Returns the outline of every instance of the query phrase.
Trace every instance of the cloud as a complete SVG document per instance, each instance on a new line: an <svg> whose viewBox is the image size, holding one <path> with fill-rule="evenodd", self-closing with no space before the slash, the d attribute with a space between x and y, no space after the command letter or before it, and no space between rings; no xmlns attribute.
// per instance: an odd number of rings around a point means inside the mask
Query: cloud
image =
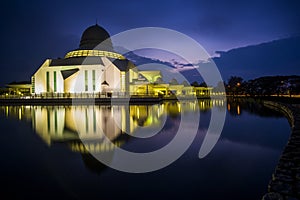
<svg viewBox="0 0 300 200"><path fill-rule="evenodd" d="M200 67L197 65L196 65L189 63L181 63L177 61L172 60L174 61L170 63L174 66L174 69L172 69L169 71L176 72L181 72L185 71L194 70Z"/></svg>
<svg viewBox="0 0 300 200"><path fill-rule="evenodd" d="M171 70L175 72L180 72L192 70L199 68L199 66L189 66L187 67L178 67Z"/></svg>

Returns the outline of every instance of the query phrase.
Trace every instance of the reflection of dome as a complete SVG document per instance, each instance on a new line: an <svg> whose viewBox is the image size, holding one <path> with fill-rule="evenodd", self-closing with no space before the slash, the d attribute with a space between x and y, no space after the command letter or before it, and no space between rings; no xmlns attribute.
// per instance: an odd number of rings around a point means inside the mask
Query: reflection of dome
<svg viewBox="0 0 300 200"><path fill-rule="evenodd" d="M109 33L103 28L97 24L89 27L83 32L80 43L80 49L93 49L99 44L105 41L105 49L107 50L111 50L112 48L112 44L111 42Z"/></svg>

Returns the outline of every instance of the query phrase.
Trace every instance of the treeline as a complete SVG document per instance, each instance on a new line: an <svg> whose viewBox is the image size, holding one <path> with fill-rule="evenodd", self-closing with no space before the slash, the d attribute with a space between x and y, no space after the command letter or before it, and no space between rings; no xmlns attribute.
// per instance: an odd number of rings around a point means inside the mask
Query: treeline
<svg viewBox="0 0 300 200"><path fill-rule="evenodd" d="M300 76L293 75L295 76L268 76L257 78L252 80L244 81L242 77L234 76L230 77L227 83L224 84L227 95L238 95L257 96L286 95L290 96L295 95L300 95Z"/></svg>
<svg viewBox="0 0 300 200"><path fill-rule="evenodd" d="M213 87L213 92L223 92L225 86L225 91L227 95L231 95L233 96L237 95L252 96L257 96L286 95L290 96L295 95L300 95L300 76L294 75L292 76L266 76L246 81L242 77L236 76L231 76L227 82L220 83L215 87ZM195 86L207 87L206 82L197 83L199 82L194 82L190 85Z"/></svg>

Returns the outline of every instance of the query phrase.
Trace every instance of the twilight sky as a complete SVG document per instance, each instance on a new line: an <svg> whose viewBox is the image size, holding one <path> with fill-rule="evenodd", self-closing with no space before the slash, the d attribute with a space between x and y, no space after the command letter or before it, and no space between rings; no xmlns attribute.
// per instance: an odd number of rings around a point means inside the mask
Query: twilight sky
<svg viewBox="0 0 300 200"><path fill-rule="evenodd" d="M78 47L82 32L89 26L95 24L96 20L112 35L133 28L151 26L168 28L176 30L188 35L197 41L212 55L219 50L225 50L297 35L300 35L300 2L290 0L275 1L267 0L263 1L259 0L244 1L236 0L221 1L211 0L203 0L143 1L139 0L127 1L116 0L102 1L96 0L88 1L78 0L66 1L57 0L47 1L13 0L1 5L1 30L0 35L2 45L1 52L1 63L0 86L12 81L30 80L31 76L47 58L63 57L68 51Z"/></svg>

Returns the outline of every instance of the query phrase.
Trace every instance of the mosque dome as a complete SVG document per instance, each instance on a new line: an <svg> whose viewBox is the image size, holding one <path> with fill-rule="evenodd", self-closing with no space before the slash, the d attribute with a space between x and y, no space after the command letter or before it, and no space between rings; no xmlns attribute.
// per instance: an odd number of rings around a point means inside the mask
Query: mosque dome
<svg viewBox="0 0 300 200"><path fill-rule="evenodd" d="M109 33L103 28L97 24L87 28L83 33L81 38L80 43L79 49L91 50L97 47L97 49L106 50L112 50L112 44L111 42ZM101 43L101 44L99 47L98 45Z"/></svg>
<svg viewBox="0 0 300 200"><path fill-rule="evenodd" d="M79 48L69 52L65 55L65 58L84 57L106 57L116 59L124 60L125 58L124 56L114 51L112 43L110 37L109 33L103 28L97 24L87 28L83 33L80 42Z"/></svg>

